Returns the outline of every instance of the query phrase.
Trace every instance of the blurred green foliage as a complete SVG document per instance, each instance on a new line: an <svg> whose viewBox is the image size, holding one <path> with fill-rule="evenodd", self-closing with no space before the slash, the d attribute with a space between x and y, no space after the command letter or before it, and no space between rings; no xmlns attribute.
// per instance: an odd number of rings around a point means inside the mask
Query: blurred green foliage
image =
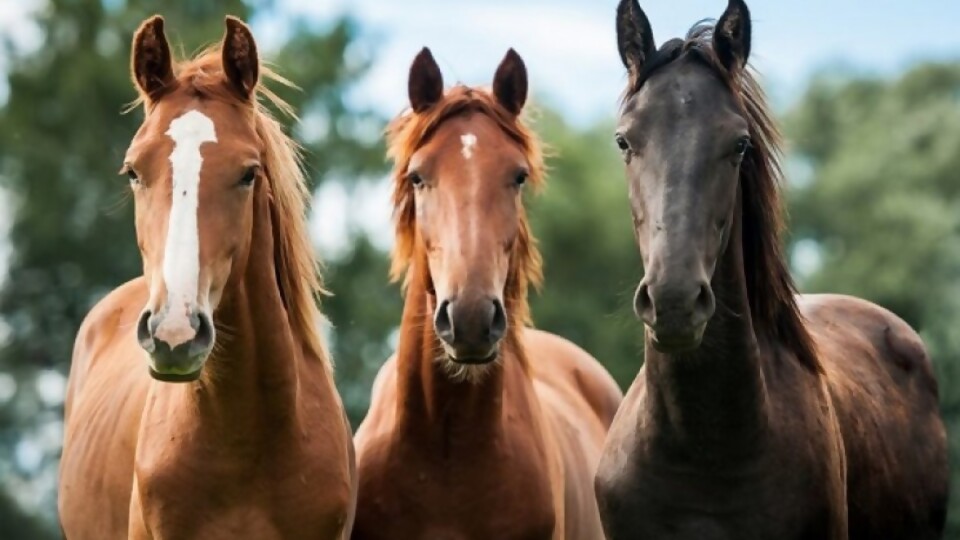
<svg viewBox="0 0 960 540"><path fill-rule="evenodd" d="M960 144L960 63L919 65L893 81L874 78L853 79L824 73L812 81L800 104L786 118L786 131L793 149L794 188L792 192L792 237L795 246L806 245L807 256L815 259L800 285L808 292L842 292L866 298L895 312L920 331L934 361L940 389L941 409L947 424L951 453L953 494L949 513L949 538L960 538L960 349Z"/></svg>
<svg viewBox="0 0 960 540"><path fill-rule="evenodd" d="M51 0L37 20L45 39L39 50L23 53L11 49L8 102L0 104L0 189L11 214L9 272L0 290L0 391L7 380L16 382L16 394L0 404L0 530L5 538L55 538L55 490L61 404L43 390L67 371L74 334L90 306L111 289L140 272L126 181L116 175L125 148L141 120L141 113L118 114L135 95L128 77L128 42L140 21L158 9L166 16L169 35L189 52L220 38L224 12L250 18L271 7L269 2L190 2ZM960 432L960 333L953 330L960 322L960 235L956 174L960 167L960 64L920 65L897 80L820 75L785 119L790 142L792 249L804 290L844 292L868 298L892 309L921 331L935 359L956 465ZM527 196L531 217L545 260L545 289L531 298L536 325L571 339L602 361L624 388L630 384L642 361L642 330L632 314L632 295L643 272L633 240L622 163L612 142L612 122L585 129L573 129L556 113L546 108L534 114L534 125L550 149L547 191ZM348 193L385 177L387 171L380 134L385 118L349 106L345 95L373 61L359 44L356 23L341 19L319 27L294 22L284 44L264 55L302 89L279 92L298 109L304 122L292 128L307 150L306 165L313 182L343 182ZM336 358L338 384L351 419L356 425L366 412L373 375L391 351L402 300L398 287L387 282L387 255L361 231L351 229L350 249L325 262L324 278L333 295L323 300L323 310L333 324L328 336ZM951 534L960 537L960 497L954 497ZM39 448L40 462L27 458Z"/></svg>
<svg viewBox="0 0 960 540"><path fill-rule="evenodd" d="M630 211L627 199L623 161L613 140L614 128L612 122L604 122L585 130L573 130L554 112L546 110L533 114L534 125L547 147L548 180L544 193L528 197L533 231L538 238L544 261L544 285L542 293L532 296L531 303L535 326L559 334L579 345L603 362L624 389L630 385L642 363L643 333L632 312L634 290L642 275L639 253L634 244Z"/></svg>

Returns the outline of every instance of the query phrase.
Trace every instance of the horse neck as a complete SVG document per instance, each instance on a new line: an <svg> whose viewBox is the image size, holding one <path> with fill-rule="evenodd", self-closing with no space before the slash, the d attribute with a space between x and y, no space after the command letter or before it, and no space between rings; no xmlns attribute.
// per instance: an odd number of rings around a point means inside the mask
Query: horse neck
<svg viewBox="0 0 960 540"><path fill-rule="evenodd" d="M766 426L766 395L758 339L752 323L746 284L741 236L743 215L738 207L727 248L720 258L711 284L716 298L717 311L708 324L700 347L695 352L676 355L657 352L648 336L645 343L645 368L648 410L638 418L646 426L639 432L649 434L657 443L651 446L667 456L675 455L710 460L750 456Z"/></svg>
<svg viewBox="0 0 960 540"><path fill-rule="evenodd" d="M427 292L426 260L411 269L413 278L408 285L401 325L397 356L398 386L397 415L399 431L405 439L427 440L427 444L436 443L449 451L451 444L477 450L490 442L489 434L501 428L504 389L506 382L514 370L521 369L515 343L509 339L504 339L498 361L480 382L455 381L437 359L442 352L432 324L432 315L436 308L436 298Z"/></svg>

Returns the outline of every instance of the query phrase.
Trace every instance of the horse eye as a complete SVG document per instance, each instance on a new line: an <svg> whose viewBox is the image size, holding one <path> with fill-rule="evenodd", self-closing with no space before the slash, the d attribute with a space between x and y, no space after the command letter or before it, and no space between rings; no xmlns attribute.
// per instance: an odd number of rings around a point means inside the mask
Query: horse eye
<svg viewBox="0 0 960 540"><path fill-rule="evenodd" d="M625 138L620 134L616 134L615 139L618 146L620 150L625 152L630 148L629 144Z"/></svg>
<svg viewBox="0 0 960 540"><path fill-rule="evenodd" d="M736 144L735 153L742 157L750 147L750 138L746 136L739 139Z"/></svg>
<svg viewBox="0 0 960 540"><path fill-rule="evenodd" d="M515 180L516 186L521 186L525 184L530 174L526 171L522 171L517 174Z"/></svg>
<svg viewBox="0 0 960 540"><path fill-rule="evenodd" d="M421 176L416 172L411 172L406 175L408 180L413 186L417 187L423 184L423 180Z"/></svg>
<svg viewBox="0 0 960 540"><path fill-rule="evenodd" d="M243 175L238 183L239 186L246 187L252 186L256 179L258 171L258 167L254 166L248 168Z"/></svg>

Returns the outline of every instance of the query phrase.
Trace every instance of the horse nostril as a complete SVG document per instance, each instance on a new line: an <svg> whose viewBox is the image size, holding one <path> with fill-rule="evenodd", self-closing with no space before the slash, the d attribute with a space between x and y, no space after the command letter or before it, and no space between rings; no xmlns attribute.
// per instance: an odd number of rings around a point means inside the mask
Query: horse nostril
<svg viewBox="0 0 960 540"><path fill-rule="evenodd" d="M438 307L435 313L434 324L436 333L440 339L449 345L453 345L454 341L454 331L449 311L450 305L450 300L443 300Z"/></svg>
<svg viewBox="0 0 960 540"><path fill-rule="evenodd" d="M489 337L491 344L497 343L504 337L507 327L507 319L503 305L499 299L493 299L493 315L489 330Z"/></svg>
<svg viewBox="0 0 960 540"><path fill-rule="evenodd" d="M709 319L713 314L715 307L715 298L709 283L702 283L699 288L699 292L694 304L694 315L699 318Z"/></svg>
<svg viewBox="0 0 960 540"><path fill-rule="evenodd" d="M189 316L189 322L191 327L194 331L199 333L199 330L202 323L201 320L202 313L198 310L192 310Z"/></svg>
<svg viewBox="0 0 960 540"><path fill-rule="evenodd" d="M649 325L654 325L655 319L654 304L649 292L649 288L645 280L639 286L635 294L634 303L634 307L636 316Z"/></svg>
<svg viewBox="0 0 960 540"><path fill-rule="evenodd" d="M151 324L152 314L151 310L144 310L141 314L137 326L137 339L142 348L149 353L153 352L155 348L155 343L153 338L153 334L155 329L155 324Z"/></svg>
<svg viewBox="0 0 960 540"><path fill-rule="evenodd" d="M207 353L213 345L215 335L212 323L209 317L204 313L199 311L191 315L191 325L195 328L196 332L195 336L190 343L190 356L199 356Z"/></svg>

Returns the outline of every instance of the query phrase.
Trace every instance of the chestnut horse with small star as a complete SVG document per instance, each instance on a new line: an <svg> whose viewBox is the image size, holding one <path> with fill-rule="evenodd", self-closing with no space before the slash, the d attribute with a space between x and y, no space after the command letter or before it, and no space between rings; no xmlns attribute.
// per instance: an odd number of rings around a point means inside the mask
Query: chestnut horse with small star
<svg viewBox="0 0 960 540"><path fill-rule="evenodd" d="M318 329L322 321L315 299L321 288L304 215L308 195L295 144L257 101L260 96L285 109L260 82L261 75L277 78L260 67L254 37L241 21L228 17L222 46L193 60L175 64L158 15L142 25L133 39L132 74L145 108L145 119L127 151L122 171L129 177L135 203L137 236L145 274L112 291L91 310L77 336L65 406L65 436L60 475L59 509L64 534L71 540L136 539L347 539L355 506L356 476L350 429L334 386L330 361Z"/></svg>
<svg viewBox="0 0 960 540"><path fill-rule="evenodd" d="M388 126L389 152L394 161L396 245L393 257L393 277L405 276L405 300L397 354L382 367L374 385L371 408L356 437L360 483L354 539L488 540L551 539L592 540L603 538L592 485L595 467L608 426L622 397L618 386L592 357L563 338L528 328L527 288L540 280L540 259L524 213L523 190L543 183L543 168L538 141L520 119L527 92L526 70L520 57L510 50L496 71L491 92L459 85L444 93L441 72L426 48L414 60L408 79L411 109Z"/></svg>
<svg viewBox="0 0 960 540"><path fill-rule="evenodd" d="M630 78L615 137L625 162L635 231L646 274L636 292L635 308L646 327L645 361L611 428L597 476L598 497L606 531L612 540L848 540L933 540L943 536L948 486L946 433L939 413L937 384L920 336L895 314L864 300L840 295L797 295L781 245L780 138L761 90L747 63L751 45L751 18L744 0L731 0L716 25L697 24L684 39L673 39L656 49L649 21L635 0L621 0L616 21L619 51Z"/></svg>

